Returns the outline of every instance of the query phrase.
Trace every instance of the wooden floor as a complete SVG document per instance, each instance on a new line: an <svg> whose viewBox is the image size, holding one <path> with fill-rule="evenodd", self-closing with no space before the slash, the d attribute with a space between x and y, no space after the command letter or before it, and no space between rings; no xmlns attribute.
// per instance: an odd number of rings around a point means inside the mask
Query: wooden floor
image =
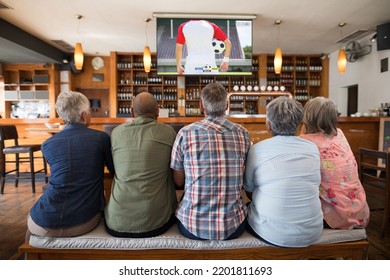
<svg viewBox="0 0 390 280"><path fill-rule="evenodd" d="M32 193L31 186L27 183L21 183L17 190L12 183L6 183L4 195L0 195L0 259L7 260L11 259L12 260L24 259L24 256L18 253L18 247L24 242L26 230L26 219L28 211L35 202L42 194L42 190L43 182L38 182L37 185L35 194ZM372 212L371 216L370 223L367 229L370 246L368 254L368 258L374 260L385 260L390 259L390 223L388 224L387 233L384 239L380 239L378 233L380 221L380 212Z"/></svg>

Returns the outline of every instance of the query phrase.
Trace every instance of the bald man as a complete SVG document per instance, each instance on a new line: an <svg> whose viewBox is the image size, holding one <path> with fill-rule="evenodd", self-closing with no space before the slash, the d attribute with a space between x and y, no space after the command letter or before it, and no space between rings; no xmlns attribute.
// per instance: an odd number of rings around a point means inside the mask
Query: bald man
<svg viewBox="0 0 390 280"><path fill-rule="evenodd" d="M113 159L116 173L113 181L111 195L105 210L105 223L107 232L116 237L133 238L139 238L156 236L162 234L175 223L174 215L177 203L175 188L172 178L172 171L169 166L171 150L175 139L176 133L171 126L157 122L159 110L157 102L151 93L142 92L134 98L132 112L135 120L117 126L112 132L111 137Z"/></svg>

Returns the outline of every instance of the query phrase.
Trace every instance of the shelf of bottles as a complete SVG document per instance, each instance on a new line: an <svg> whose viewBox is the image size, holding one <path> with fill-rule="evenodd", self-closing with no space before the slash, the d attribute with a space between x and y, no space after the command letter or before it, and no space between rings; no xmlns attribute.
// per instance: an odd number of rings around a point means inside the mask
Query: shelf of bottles
<svg viewBox="0 0 390 280"><path fill-rule="evenodd" d="M259 71L260 67L259 66L259 61L257 57L254 57L252 60L252 71L255 72Z"/></svg>
<svg viewBox="0 0 390 280"><path fill-rule="evenodd" d="M118 103L117 110L117 117L127 117L131 116L130 110L132 103L133 93L132 82L133 84L132 75L132 71L133 65L131 56L118 56L117 63L117 105Z"/></svg>
<svg viewBox="0 0 390 280"><path fill-rule="evenodd" d="M295 60L295 87L294 94L296 99L300 101L305 101L309 99L310 97L308 87L308 61L307 57L296 57Z"/></svg>
<svg viewBox="0 0 390 280"><path fill-rule="evenodd" d="M133 97L143 91L150 92L156 96L162 93L162 78L156 74L156 61L152 57L151 72L149 73L144 72L143 55L138 55L126 54L117 56L117 104L118 102L117 117L131 117L130 109L132 106Z"/></svg>
<svg viewBox="0 0 390 280"><path fill-rule="evenodd" d="M185 115L188 116L201 116L202 114L201 110L199 106L199 102L201 90L205 83L207 82L206 79L210 81L211 78L214 82L214 77L201 77L189 76L185 78Z"/></svg>
<svg viewBox="0 0 390 280"><path fill-rule="evenodd" d="M118 114L127 114L132 105L132 101L135 95L143 91L147 91L153 94L159 103L160 108L169 109L170 114L177 112L179 104L185 104L185 113L186 116L198 116L202 114L199 108L199 99L200 93L203 87L212 82L218 82L222 84L228 92L241 91L259 91L260 85L259 75L261 70L258 56L254 56L252 63L252 75L238 76L223 75L213 76L186 76L185 81L184 90L182 96L178 96L177 82L178 76L163 76L157 75L156 66L156 56L152 54L152 67L149 73L144 72L143 58L141 53L123 53L117 55L117 90ZM282 72L279 74L274 74L273 55L268 55L266 59L266 86L279 87L284 86L285 90L293 94L297 100L305 101L315 96L319 96L322 84L322 61L320 56L292 55L287 55L283 56ZM253 112L257 112L258 101L258 97L247 96L241 100L231 100L230 105L231 111L249 114ZM184 103L179 101L183 99Z"/></svg>
<svg viewBox="0 0 390 280"><path fill-rule="evenodd" d="M176 76L165 76L163 77L162 78L162 94L161 98L162 98L159 103L160 104L160 108L167 109L169 110L169 114L174 116L177 112L178 99L177 78Z"/></svg>
<svg viewBox="0 0 390 280"><path fill-rule="evenodd" d="M320 57L302 56L284 56L281 74L274 74L273 56L267 56L267 86L284 86L286 90L293 94L296 99L300 101L306 101L314 96L318 96L320 89L322 77L322 62Z"/></svg>
<svg viewBox="0 0 390 280"><path fill-rule="evenodd" d="M230 114L244 114L245 112L244 107L245 109L244 96L233 96L235 95L231 96L229 102Z"/></svg>
<svg viewBox="0 0 390 280"><path fill-rule="evenodd" d="M322 61L320 57L311 57L309 63L309 83L310 97L312 98L320 95L320 90L322 78L322 69L323 71Z"/></svg>

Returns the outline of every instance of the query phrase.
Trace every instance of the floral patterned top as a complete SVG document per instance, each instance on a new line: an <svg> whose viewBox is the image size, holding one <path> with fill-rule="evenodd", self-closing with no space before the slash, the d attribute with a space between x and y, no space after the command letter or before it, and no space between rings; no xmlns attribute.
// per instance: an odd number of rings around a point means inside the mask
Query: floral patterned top
<svg viewBox="0 0 390 280"><path fill-rule="evenodd" d="M319 147L321 162L321 173L320 196L324 218L327 224L332 228L342 229L365 228L369 221L370 214L368 205L366 201L366 195L363 187L359 179L357 164L352 151L346 138L341 130L337 128L337 136L328 136L322 133L318 133L301 135L301 137L315 143Z"/></svg>

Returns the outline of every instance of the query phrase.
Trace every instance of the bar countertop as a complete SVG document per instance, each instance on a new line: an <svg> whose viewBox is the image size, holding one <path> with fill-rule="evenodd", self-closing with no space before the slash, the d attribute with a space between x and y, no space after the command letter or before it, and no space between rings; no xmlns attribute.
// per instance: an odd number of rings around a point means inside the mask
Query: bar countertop
<svg viewBox="0 0 390 280"><path fill-rule="evenodd" d="M63 123L60 118L49 118L27 119L19 119L5 118L0 120L0 124L4 125L7 124L13 124L17 125L19 124L32 125L37 124L52 123L56 122ZM200 120L205 117L170 117L168 118L158 118L158 122L169 123L180 123L187 124L195 122ZM244 116L228 117L228 119L234 122L241 123L265 123L265 117L254 117L247 115ZM91 124L120 124L132 120L132 118L91 118ZM379 122L380 117L339 117L338 120L339 123L348 122L352 123L367 122Z"/></svg>

